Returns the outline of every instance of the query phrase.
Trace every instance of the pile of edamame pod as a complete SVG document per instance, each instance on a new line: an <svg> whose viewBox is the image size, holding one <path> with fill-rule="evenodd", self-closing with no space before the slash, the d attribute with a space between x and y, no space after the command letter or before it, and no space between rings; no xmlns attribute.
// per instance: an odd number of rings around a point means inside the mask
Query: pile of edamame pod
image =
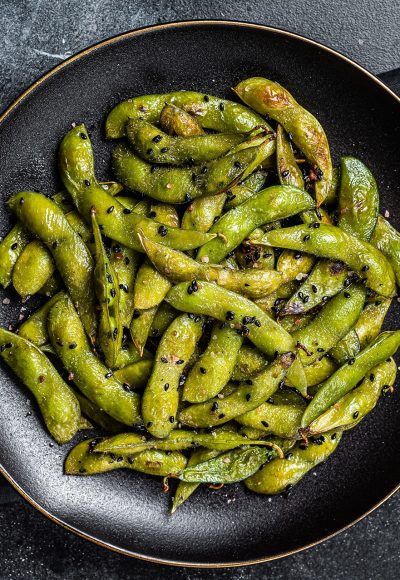
<svg viewBox="0 0 400 580"><path fill-rule="evenodd" d="M0 328L0 355L35 396L48 431L60 445L70 441L80 430L100 428L101 435L82 440L70 450L65 462L65 474L90 475L123 468L159 476L178 479L171 511L183 504L201 483L217 486L243 480L247 488L260 494L284 493L335 451L345 431L356 426L376 405L381 394L392 393L397 370L393 357L400 344L400 331L380 331L400 279L400 235L379 212L379 192L372 173L360 160L346 156L333 168L327 138L318 120L302 107L285 88L265 78L248 78L233 89L244 104L190 91L139 96L117 104L106 120L106 137L117 141L112 153L113 183L97 181L91 140L84 125L72 125L58 148L59 173L65 190L50 197L29 190L14 194L7 203L17 222L0 244L0 283L5 287L12 284L23 300L39 292L48 300L13 332Z"/></svg>

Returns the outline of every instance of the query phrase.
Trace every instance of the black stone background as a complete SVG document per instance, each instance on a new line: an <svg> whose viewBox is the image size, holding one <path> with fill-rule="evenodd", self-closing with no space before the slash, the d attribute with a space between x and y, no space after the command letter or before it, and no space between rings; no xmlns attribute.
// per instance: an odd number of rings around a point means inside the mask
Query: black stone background
<svg viewBox="0 0 400 580"><path fill-rule="evenodd" d="M391 70L400 66L400 6L398 0L278 0L263 1L233 0L138 0L0 0L0 110L4 109L18 94L38 77L63 59L89 45L121 32L149 24L198 18L247 20L284 28L308 36L344 53L377 74L400 94L400 71ZM347 579L394 579L400 577L400 495L395 496L353 528L314 548L282 560L255 566L232 569L207 570L176 568L155 565L109 552L71 534L46 519L25 502L4 480L0 479L0 579L25 579L138 579L236 580Z"/></svg>

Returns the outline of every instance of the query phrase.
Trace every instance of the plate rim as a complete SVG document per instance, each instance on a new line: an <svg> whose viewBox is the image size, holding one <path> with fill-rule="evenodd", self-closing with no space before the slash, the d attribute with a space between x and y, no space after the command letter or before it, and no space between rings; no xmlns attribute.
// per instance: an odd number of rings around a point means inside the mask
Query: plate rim
<svg viewBox="0 0 400 580"><path fill-rule="evenodd" d="M190 20L182 20L144 26L120 33L90 45L59 63L42 75L17 96L4 110L0 115L0 127L14 109L38 87L43 84L46 80L74 62L95 51L119 41L149 33L158 30L212 25L219 26L235 26L252 30L260 30L280 34L312 45L336 57L357 69L387 93L400 105L400 97L373 73L343 53L309 37L278 27L246 21L223 19L194 19ZM99 539L86 532L80 530L52 514L50 510L42 506L28 494L0 463L0 473L23 498L41 514L68 531L99 546L120 554L152 563L157 564L189 568L232 568L260 564L276 560L304 551L332 538L348 529L359 522L382 505L400 489L400 482L387 494L369 509L358 517L335 531L312 542L288 551L277 553L270 556L237 562L223 562L213 563L181 561L150 556L127 549Z"/></svg>

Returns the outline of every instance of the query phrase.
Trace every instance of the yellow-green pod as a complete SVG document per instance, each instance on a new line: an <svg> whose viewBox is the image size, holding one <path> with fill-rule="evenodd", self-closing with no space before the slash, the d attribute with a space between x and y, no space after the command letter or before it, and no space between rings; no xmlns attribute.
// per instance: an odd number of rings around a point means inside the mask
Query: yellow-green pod
<svg viewBox="0 0 400 580"><path fill-rule="evenodd" d="M55 265L52 257L44 244L38 240L32 240L24 249L16 261L12 274L12 280L14 288L22 298L26 298L37 293L42 287L55 270Z"/></svg>
<svg viewBox="0 0 400 580"><path fill-rule="evenodd" d="M195 117L184 110L170 103L166 103L161 112L159 121L162 129L170 135L175 135L185 137L204 134L204 131Z"/></svg>

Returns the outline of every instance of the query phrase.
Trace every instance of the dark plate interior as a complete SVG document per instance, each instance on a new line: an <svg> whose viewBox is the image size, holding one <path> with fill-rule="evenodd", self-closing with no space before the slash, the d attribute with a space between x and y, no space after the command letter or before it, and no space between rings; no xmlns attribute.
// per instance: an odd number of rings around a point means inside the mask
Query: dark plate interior
<svg viewBox="0 0 400 580"><path fill-rule="evenodd" d="M153 27L105 42L62 65L34 87L6 114L0 124L0 189L4 202L9 194L24 189L36 189L50 194L59 187L55 165L57 144L72 122L86 122L95 144L98 178L108 178L110 145L103 140L103 117L118 100L134 95L182 89L193 89L233 98L229 88L245 77L254 75L270 77L285 85L303 105L317 115L327 132L335 164L343 154L358 156L371 167L379 183L383 210L389 210L394 224L400 226L398 145L400 138L399 101L370 75L346 59L314 43L291 34L258 26L205 22ZM348 433L333 458L305 478L288 497L268 498L247 493L242 485L233 485L219 491L201 490L172 517L168 513L169 498L162 493L159 481L140 474L121 472L86 479L62 476L62 468L67 449L55 446L43 428L31 398L15 378L2 366L0 397L0 462L5 472L42 511L86 537L130 554L158 561L203 565L235 564L268 559L302 548L334 533L363 515L395 488L400 482L400 409L398 395L381 400L376 410L355 430ZM10 296L11 306L0 304L0 324L16 322L21 305L12 291L6 291L0 297ZM3 204L0 227L2 235L9 229L11 222ZM387 327L398 328L398 312L392 310Z"/></svg>

